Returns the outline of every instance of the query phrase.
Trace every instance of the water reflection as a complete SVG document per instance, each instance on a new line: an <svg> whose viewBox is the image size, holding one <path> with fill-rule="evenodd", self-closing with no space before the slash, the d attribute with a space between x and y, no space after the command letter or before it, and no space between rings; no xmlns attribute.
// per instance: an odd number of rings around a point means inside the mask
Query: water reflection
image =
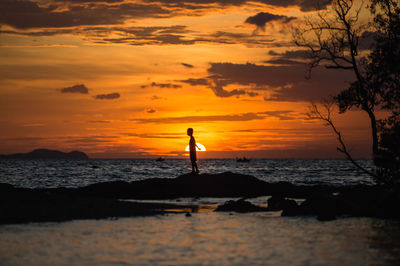
<svg viewBox="0 0 400 266"><path fill-rule="evenodd" d="M312 218L298 218L278 217L272 213L241 214L217 213L192 213L193 217L187 217L182 213L163 216L130 218L115 220L77 221L55 224L8 225L0 227L0 256L4 265L92 264L108 265L119 264L160 265L194 265L320 265L380 265L393 263L400 260L399 245L399 221L390 222L367 218L350 218L327 222L320 222Z"/></svg>

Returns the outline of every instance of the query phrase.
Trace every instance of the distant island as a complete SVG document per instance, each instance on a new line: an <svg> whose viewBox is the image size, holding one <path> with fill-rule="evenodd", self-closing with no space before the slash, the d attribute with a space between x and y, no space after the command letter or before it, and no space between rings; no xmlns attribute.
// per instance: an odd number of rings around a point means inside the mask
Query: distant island
<svg viewBox="0 0 400 266"><path fill-rule="evenodd" d="M42 149L36 149L36 150L26 153L21 153L5 155L0 155L0 159L73 159L78 160L85 159L89 159L89 158L85 153L78 151L74 151L67 153L56 150Z"/></svg>

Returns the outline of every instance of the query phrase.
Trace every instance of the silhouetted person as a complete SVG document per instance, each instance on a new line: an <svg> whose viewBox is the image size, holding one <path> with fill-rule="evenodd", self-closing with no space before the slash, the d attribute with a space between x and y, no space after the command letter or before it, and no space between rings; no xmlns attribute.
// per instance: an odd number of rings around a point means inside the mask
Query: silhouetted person
<svg viewBox="0 0 400 266"><path fill-rule="evenodd" d="M192 166L192 173L199 173L198 167L196 162L197 160L196 151L196 147L198 148L196 144L195 138L193 136L193 128L188 128L187 131L187 135L190 136L189 146L190 158Z"/></svg>

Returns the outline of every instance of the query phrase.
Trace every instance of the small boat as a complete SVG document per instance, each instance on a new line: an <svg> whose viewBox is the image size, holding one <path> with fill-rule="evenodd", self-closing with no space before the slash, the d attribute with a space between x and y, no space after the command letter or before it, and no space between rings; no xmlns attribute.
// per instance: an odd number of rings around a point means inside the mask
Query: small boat
<svg viewBox="0 0 400 266"><path fill-rule="evenodd" d="M236 158L236 161L239 162L250 162L250 159L249 159L245 157L241 158Z"/></svg>
<svg viewBox="0 0 400 266"><path fill-rule="evenodd" d="M158 162L163 162L165 159L161 157L160 157L155 160Z"/></svg>

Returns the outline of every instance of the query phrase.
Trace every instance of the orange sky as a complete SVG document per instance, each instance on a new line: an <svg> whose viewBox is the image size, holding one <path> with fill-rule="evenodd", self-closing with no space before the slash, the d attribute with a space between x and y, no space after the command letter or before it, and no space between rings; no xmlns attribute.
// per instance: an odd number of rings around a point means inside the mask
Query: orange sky
<svg viewBox="0 0 400 266"><path fill-rule="evenodd" d="M32 151L36 148L58 149L63 151L80 150L98 158L183 157L189 138L185 135L187 127L193 127L195 139L206 147L207 151L199 154L200 158L234 157L243 156L263 158L329 158L342 157L337 153L334 135L318 121L308 120L305 114L310 101L317 101L344 88L353 79L352 74L317 68L310 80L305 80L304 52L293 45L290 29L299 26L304 15L313 15L315 0L270 1L266 0L247 1L243 0L205 1L181 0L142 1L124 0L5 0L0 3L0 149L0 154ZM355 111L334 117L356 157L370 157L370 141L367 116L360 112ZM326 7L319 0L321 10Z"/></svg>

